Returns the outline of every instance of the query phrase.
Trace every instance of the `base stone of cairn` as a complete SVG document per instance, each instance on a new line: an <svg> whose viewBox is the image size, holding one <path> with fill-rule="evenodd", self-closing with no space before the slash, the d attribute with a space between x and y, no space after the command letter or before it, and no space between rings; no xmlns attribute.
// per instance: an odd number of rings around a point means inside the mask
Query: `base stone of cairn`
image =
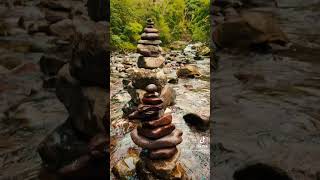
<svg viewBox="0 0 320 180"><path fill-rule="evenodd" d="M140 159L137 165L136 169L138 176L142 179L186 179L185 171L178 161L180 156L180 151L176 146L182 142L182 131L177 129L173 123L172 125L172 115L169 113L165 113L166 108L163 103L163 101L160 97L158 87L153 84L149 84L145 89L146 92L143 96L141 104L138 106L135 117L142 122L130 134L134 143L143 148L142 152L140 154Z"/></svg>
<svg viewBox="0 0 320 180"><path fill-rule="evenodd" d="M164 57L162 56L161 55L162 49L159 45L161 44L159 32L158 30L154 28L154 21L153 23L151 19L147 19L147 26L144 30L144 32L141 36L141 40L139 42L138 40L137 52L141 54L141 55L138 60L138 67L140 68L153 69L157 68L162 67L165 61Z"/></svg>

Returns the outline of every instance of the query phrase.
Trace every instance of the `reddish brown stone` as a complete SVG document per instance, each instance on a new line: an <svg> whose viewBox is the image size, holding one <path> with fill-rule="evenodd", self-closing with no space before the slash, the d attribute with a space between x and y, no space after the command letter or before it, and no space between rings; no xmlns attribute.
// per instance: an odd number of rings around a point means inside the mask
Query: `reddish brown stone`
<svg viewBox="0 0 320 180"><path fill-rule="evenodd" d="M158 33L159 31L157 29L153 28L144 28L144 32L149 33Z"/></svg>
<svg viewBox="0 0 320 180"><path fill-rule="evenodd" d="M144 104L153 105L161 104L163 101L159 98L158 97L154 98L145 98L145 96L142 100L142 101Z"/></svg>
<svg viewBox="0 0 320 180"><path fill-rule="evenodd" d="M149 158L152 159L156 160L157 159L166 159L170 158L178 152L177 148L175 147L171 148L167 148L163 149L151 150L150 151L148 155Z"/></svg>
<svg viewBox="0 0 320 180"><path fill-rule="evenodd" d="M175 125L173 124L169 124L164 126L163 126L152 129L147 128L140 126L138 127L138 131L139 135L141 135L148 138L152 139L156 139L160 138L169 134L175 129Z"/></svg>
<svg viewBox="0 0 320 180"><path fill-rule="evenodd" d="M156 105L141 105L141 103L138 107L138 110L140 113L152 111L159 111L163 109L163 105L162 104Z"/></svg>
<svg viewBox="0 0 320 180"><path fill-rule="evenodd" d="M130 134L132 139L134 143L143 148L150 149L150 150L166 148L170 147L174 147L182 142L182 131L176 129L170 134L161 138L154 140L144 137L139 135L137 129L134 129Z"/></svg>
<svg viewBox="0 0 320 180"><path fill-rule="evenodd" d="M172 115L170 114L165 114L165 115L160 118L160 119L149 121L143 122L143 126L146 127L152 127L154 128L159 126L163 126L171 123L172 121Z"/></svg>
<svg viewBox="0 0 320 180"><path fill-rule="evenodd" d="M159 93L155 92L156 93L145 93L143 97L150 98L159 97Z"/></svg>
<svg viewBox="0 0 320 180"><path fill-rule="evenodd" d="M141 39L144 40L158 40L160 37L158 33L144 33L141 35Z"/></svg>

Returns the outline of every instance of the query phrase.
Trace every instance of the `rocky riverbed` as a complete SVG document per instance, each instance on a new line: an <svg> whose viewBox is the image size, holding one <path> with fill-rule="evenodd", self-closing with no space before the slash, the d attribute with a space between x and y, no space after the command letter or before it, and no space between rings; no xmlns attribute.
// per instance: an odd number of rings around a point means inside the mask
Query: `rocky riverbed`
<svg viewBox="0 0 320 180"><path fill-rule="evenodd" d="M183 142L177 147L181 149L180 161L185 166L188 176L198 179L205 177L209 177L209 160L210 162L209 153L209 133L210 133L208 121L210 113L210 58L207 56L195 55L198 54L196 47L202 44L189 44L184 50L169 51L164 54L166 62L163 68L165 74L168 78L169 85L176 91L176 100L174 105L167 108L171 111L173 116L173 124L179 129L183 131ZM126 172L129 177L135 177L134 169L138 154L142 149L133 143L130 137L130 132L137 124L137 122L128 120L123 114L122 108L128 103L131 98L127 91L124 88L123 82L125 83L131 68L136 66L139 54L119 54L113 53L111 60L111 148L111 168L117 166L113 170L116 174ZM186 78L178 77L179 69L183 69L188 64L193 64L196 68L181 74L186 75ZM195 126L186 123L185 118L188 120L188 113L194 120L198 120ZM200 128L202 121L206 121L204 127ZM119 165L119 162L124 163L125 166ZM114 173L110 176L115 179ZM196 119L197 116L204 120ZM194 117L189 114L198 115ZM202 169L202 171L197 171L197 169ZM126 175L121 174L122 177Z"/></svg>
<svg viewBox="0 0 320 180"><path fill-rule="evenodd" d="M290 1L282 0L271 2L255 0L251 1L243 1L241 5L231 6L232 12L253 10L257 12L270 12L278 22L277 24L290 41L287 47L276 46L263 53L258 53L249 49L238 51L231 49L222 49L215 54L219 57L219 69L212 71L212 92L214 97L213 118L214 123L213 130L212 153L214 157L212 162L213 168L213 179L230 180L235 177L240 180L250 177L263 178L258 174L263 174L264 178L271 179L283 171L292 179L314 180L319 178L320 166L319 167L320 135L319 130L320 124L319 113L320 91L319 84L320 56L319 52L320 44L320 27L318 21L320 15L319 10L320 1L302 1L294 0ZM215 9L225 9L220 5L214 5ZM220 21L225 17L220 13ZM287 179L283 177L279 179Z"/></svg>

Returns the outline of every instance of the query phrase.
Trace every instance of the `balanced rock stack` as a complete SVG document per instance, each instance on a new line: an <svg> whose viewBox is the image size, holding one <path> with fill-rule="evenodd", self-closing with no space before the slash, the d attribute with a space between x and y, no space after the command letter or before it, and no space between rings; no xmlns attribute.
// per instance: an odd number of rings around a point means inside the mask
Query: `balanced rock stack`
<svg viewBox="0 0 320 180"><path fill-rule="evenodd" d="M180 150L176 146L182 142L182 131L175 128L175 126L172 122L172 115L169 113L165 113L165 107L161 98L159 98L159 94L157 91L157 86L153 84L149 84L146 88L146 92L142 99L142 103L138 107L138 113L137 117L141 120L141 124L131 132L131 137L134 143L143 148L143 149L140 155L140 160L137 164L136 168L138 176L142 179L185 179L185 172L184 170L178 161L180 154Z"/></svg>
<svg viewBox="0 0 320 180"><path fill-rule="evenodd" d="M161 42L158 30L154 28L154 22L149 18L147 21L147 26L148 27L144 28L144 32L141 36L141 40L138 41L137 52L143 55L139 57L138 62L138 67L140 68L153 69L158 68L163 66L165 60L163 56L161 55L162 49L159 45L161 44Z"/></svg>
<svg viewBox="0 0 320 180"><path fill-rule="evenodd" d="M106 171L109 164L105 161L108 157L109 131L108 118L107 113L109 96L106 89L108 84L106 74L108 67L107 58L109 57L108 44L108 29L100 22L87 21L85 27L79 29L75 28L73 43L72 57L71 61L63 66L59 71L56 86L56 93L58 98L65 106L69 114L69 118L51 134L39 145L38 150L44 164L51 173L67 179L105 179L108 177Z"/></svg>

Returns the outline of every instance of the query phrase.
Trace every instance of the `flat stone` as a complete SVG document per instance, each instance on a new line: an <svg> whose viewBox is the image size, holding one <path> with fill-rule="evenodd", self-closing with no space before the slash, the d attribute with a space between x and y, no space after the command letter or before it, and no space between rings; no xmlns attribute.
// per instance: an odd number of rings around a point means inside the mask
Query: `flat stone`
<svg viewBox="0 0 320 180"><path fill-rule="evenodd" d="M160 37L158 33L144 33L141 35L141 39L144 40L159 40Z"/></svg>
<svg viewBox="0 0 320 180"><path fill-rule="evenodd" d="M154 28L144 28L144 32L147 33L157 33L160 31Z"/></svg>
<svg viewBox="0 0 320 180"><path fill-rule="evenodd" d="M164 66L164 64L165 60L163 56L153 57L146 57L140 56L137 63L139 68L143 68L150 69L160 68Z"/></svg>
<svg viewBox="0 0 320 180"><path fill-rule="evenodd" d="M172 172L175 168L177 164L179 158L181 154L181 152L178 148L177 154L176 152L171 158L162 160L163 159L158 160L154 160L150 159L142 154L141 157L141 159L145 161L146 165L147 168L152 172L157 175L161 177L168 177Z"/></svg>
<svg viewBox="0 0 320 180"><path fill-rule="evenodd" d="M139 126L138 129L138 133L143 136L152 139L156 139L160 138L169 134L175 129L175 125L173 124L170 124L163 126L152 129L146 128L142 126Z"/></svg>
<svg viewBox="0 0 320 180"><path fill-rule="evenodd" d="M153 93L146 93L142 96L144 97L149 98L159 97L159 93L155 92Z"/></svg>
<svg viewBox="0 0 320 180"><path fill-rule="evenodd" d="M143 124L142 125L146 127L152 127L154 128L159 126L163 126L171 123L172 121L172 115L168 113L167 114L163 114L165 115L160 118L155 120L143 122Z"/></svg>
<svg viewBox="0 0 320 180"><path fill-rule="evenodd" d="M163 102L162 99L156 97L154 98L148 98L144 97L142 100L143 103L149 105L157 105L162 103Z"/></svg>
<svg viewBox="0 0 320 180"><path fill-rule="evenodd" d="M159 46L151 45L138 44L137 48L137 52L146 57L158 57L161 52L161 48Z"/></svg>
<svg viewBox="0 0 320 180"><path fill-rule="evenodd" d="M138 111L141 113L144 113L150 111L159 111L163 109L163 105L162 104L154 105L144 105L140 104L138 107Z"/></svg>
<svg viewBox="0 0 320 180"><path fill-rule="evenodd" d="M138 44L153 45L158 45L162 43L162 41L160 40L140 40L139 39Z"/></svg>
<svg viewBox="0 0 320 180"><path fill-rule="evenodd" d="M138 112L140 111L135 111L128 115L128 118L131 119L139 119L143 121L149 121L153 120L158 119L163 115L164 111L162 110L160 111L151 111L143 113Z"/></svg>
<svg viewBox="0 0 320 180"><path fill-rule="evenodd" d="M175 147L171 148L160 149L154 150L150 150L148 156L151 159L166 159L170 158L175 155L178 151L179 150Z"/></svg>
<svg viewBox="0 0 320 180"><path fill-rule="evenodd" d="M134 143L141 147L148 149L159 149L164 148L173 147L181 143L182 141L182 134L183 134L181 130L176 129L170 134L161 138L154 140L138 135L138 133L137 129L134 129L131 133L131 137Z"/></svg>
<svg viewBox="0 0 320 180"><path fill-rule="evenodd" d="M150 84L155 84L158 88L160 90L163 88L167 81L166 77L162 70L158 69L153 70L147 69L135 68L134 67L133 72L129 73L129 77L131 77L133 87L137 89L145 89L146 86Z"/></svg>

